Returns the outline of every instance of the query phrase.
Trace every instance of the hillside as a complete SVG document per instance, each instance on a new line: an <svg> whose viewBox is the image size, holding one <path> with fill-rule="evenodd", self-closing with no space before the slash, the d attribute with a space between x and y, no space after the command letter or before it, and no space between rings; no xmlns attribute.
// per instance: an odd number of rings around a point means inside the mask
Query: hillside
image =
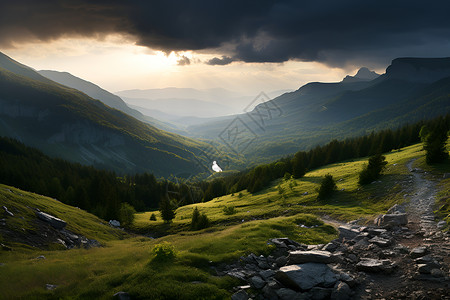
<svg viewBox="0 0 450 300"><path fill-rule="evenodd" d="M209 164L209 159L202 154L202 149L207 148L207 144L164 131L137 120L92 98L81 92L55 83L7 57L3 56L0 62L0 132L2 136L13 137L50 155L81 163L114 170L120 173L151 172L158 176L167 176L171 174L197 174L199 162Z"/></svg>
<svg viewBox="0 0 450 300"><path fill-rule="evenodd" d="M438 59L414 58L401 58L393 60L384 74L371 80L346 80L336 83L308 83L294 92L284 94L272 100L261 104L247 113L216 120L209 120L203 124L196 124L188 127L187 131L198 137L214 139L221 136L224 143L223 133L234 126L238 117L243 137L251 140L246 149L242 148L237 150L253 160L267 161L294 152L296 148L307 149L335 138L339 139L366 134L375 129L395 128L403 124L448 113L450 109L448 89L449 85L450 69L447 58Z"/></svg>
<svg viewBox="0 0 450 300"><path fill-rule="evenodd" d="M163 224L158 215L156 221L149 221L150 212L138 214L134 227L149 235L157 233L170 234L153 240L147 237L127 238L123 240L103 239L107 247L59 251L27 250L16 247L3 237L1 242L15 251L0 251L1 269L0 286L6 299L19 297L88 298L107 299L117 292L125 291L134 298L159 299L229 299L234 287L244 283L230 276L223 276L230 270L244 264L235 263L242 255L241 262L254 253L265 259L276 248L267 240L280 237L288 237L299 243L310 244L326 243L337 236L336 230L322 221L337 226L348 220L359 219L358 224L369 224L379 213L384 213L395 203L406 205L414 202L415 180L408 167L425 169L430 174L420 173L415 177L432 182L441 197L448 192L449 179L442 180L442 173L449 170L448 164L429 167L425 165L421 145L415 145L386 154L388 165L384 175L375 183L361 188L357 184L357 173L362 167L366 159L338 163L309 172L301 179L277 180L260 193L250 194L243 192L218 198L208 202L179 208L173 225ZM400 263L404 254L398 254L398 249L389 258L399 262L396 274L365 272L365 276L350 273L357 282L352 292L360 296L370 295L367 289L388 293L401 293L409 289L442 294L442 284L415 280L413 285L409 278L398 283L398 289L379 290L390 282L399 280L403 272L414 272L414 267ZM62 217L54 206L60 203L8 187L1 186L0 195L11 198L11 189L14 198L6 203L14 211L21 193L30 199L24 204L32 207L39 207ZM322 176L329 173L337 180L338 190L330 199L318 201L316 189ZM197 207L211 219L212 227L201 231L188 231L193 207ZM176 258L159 262L150 251L156 245L163 245L165 241L175 248ZM423 240L406 238L410 231L396 237L395 245L405 243L402 249L408 251ZM434 237L431 255L439 255L437 246L440 240ZM353 247L353 252L342 251L346 261L351 254L364 255ZM5 223L12 227L17 218L5 216ZM372 246L371 255L382 255L382 249L377 248ZM69 227L72 212L78 209L71 208L65 217ZM246 291L250 294L265 293L254 287ZM224 206L235 208L234 214L225 214ZM47 200L46 205L38 204L35 199ZM415 230L415 223L410 223L407 230ZM370 283L376 279L380 286L374 286ZM442 261L443 269L448 270L446 263ZM35 259L42 254L46 259ZM309 246L313 250L322 246ZM46 288L47 283L54 287Z"/></svg>

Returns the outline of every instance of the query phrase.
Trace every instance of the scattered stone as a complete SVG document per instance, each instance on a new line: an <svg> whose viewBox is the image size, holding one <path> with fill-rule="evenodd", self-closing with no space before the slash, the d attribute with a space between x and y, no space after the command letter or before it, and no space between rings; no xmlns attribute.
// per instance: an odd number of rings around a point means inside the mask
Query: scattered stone
<svg viewBox="0 0 450 300"><path fill-rule="evenodd" d="M370 240L369 239L369 243L371 243L375 244L380 247L386 247L390 245L391 243L391 241L387 239L379 237L380 236L376 236Z"/></svg>
<svg viewBox="0 0 450 300"><path fill-rule="evenodd" d="M270 270L265 270L260 272L259 274L263 279L267 281L267 280L275 275L275 271L268 269Z"/></svg>
<svg viewBox="0 0 450 300"><path fill-rule="evenodd" d="M427 248L422 246L423 247L417 247L411 250L410 255L413 258L418 258L423 256L427 254Z"/></svg>
<svg viewBox="0 0 450 300"><path fill-rule="evenodd" d="M285 266L286 265L288 260L286 256L282 256L278 257L275 261L276 265L279 267Z"/></svg>
<svg viewBox="0 0 450 300"><path fill-rule="evenodd" d="M291 300L296 298L297 294L294 290L286 288L282 288L278 290L277 289L276 293L278 297L282 300Z"/></svg>
<svg viewBox="0 0 450 300"><path fill-rule="evenodd" d="M57 285L50 284L46 284L46 289L49 290L55 290L57 287Z"/></svg>
<svg viewBox="0 0 450 300"><path fill-rule="evenodd" d="M126 292L121 291L116 293L113 296L114 299L125 300L129 300L131 299L130 295Z"/></svg>
<svg viewBox="0 0 450 300"><path fill-rule="evenodd" d="M253 276L250 280L251 285L257 289L262 289L265 285L266 283L261 277L257 276Z"/></svg>
<svg viewBox="0 0 450 300"><path fill-rule="evenodd" d="M386 214L404 213L406 213L405 209L397 204L396 204L390 208L387 212Z"/></svg>
<svg viewBox="0 0 450 300"><path fill-rule="evenodd" d="M313 250L311 251L291 251L289 252L288 261L289 264L293 264L314 263L324 263L326 264L331 263L336 261L336 259L330 252L326 251Z"/></svg>
<svg viewBox="0 0 450 300"><path fill-rule="evenodd" d="M43 255L39 255L41 256L36 257L36 259L45 259L47 258Z"/></svg>
<svg viewBox="0 0 450 300"><path fill-rule="evenodd" d="M350 275L346 273L340 273L339 276L339 280L344 282L348 284L348 286L352 287L356 286L356 282L355 278Z"/></svg>
<svg viewBox="0 0 450 300"><path fill-rule="evenodd" d="M225 273L230 276L238 279L242 281L245 281L246 276L244 272L236 270L232 270Z"/></svg>
<svg viewBox="0 0 450 300"><path fill-rule="evenodd" d="M276 292L267 285L262 289L263 297L264 295L263 299L268 300L278 300L278 296L277 296Z"/></svg>
<svg viewBox="0 0 450 300"><path fill-rule="evenodd" d="M357 270L374 273L388 273L392 272L394 266L390 260L386 259L378 260L379 259L365 258L361 258L360 262L356 265Z"/></svg>
<svg viewBox="0 0 450 300"><path fill-rule="evenodd" d="M339 246L338 244L331 242L327 244L322 248L322 250L330 252L334 252Z"/></svg>
<svg viewBox="0 0 450 300"><path fill-rule="evenodd" d="M333 290L331 295L331 299L338 300L343 300L350 299L351 297L351 290L348 284L344 282L337 282Z"/></svg>
<svg viewBox="0 0 450 300"><path fill-rule="evenodd" d="M5 211L6 214L12 217L15 215L11 212L11 210L10 212L6 206L2 206Z"/></svg>
<svg viewBox="0 0 450 300"><path fill-rule="evenodd" d="M49 223L51 226L57 229L63 229L67 224L66 222L58 218L46 213L42 212L36 212L37 217L42 220Z"/></svg>
<svg viewBox="0 0 450 300"><path fill-rule="evenodd" d="M434 269L439 269L440 267L440 265L435 262L429 262L425 264L419 264L417 265L419 273L424 274L431 274L431 271Z"/></svg>
<svg viewBox="0 0 450 300"><path fill-rule="evenodd" d="M332 287L337 281L337 276L326 264L314 263L304 263L306 264L291 265L280 268L278 272L276 273L275 278L287 287L289 287L295 290L308 290L318 285L328 287Z"/></svg>
<svg viewBox="0 0 450 300"><path fill-rule="evenodd" d="M446 221L442 220L437 223L437 228L440 230L444 229L447 225Z"/></svg>
<svg viewBox="0 0 450 300"><path fill-rule="evenodd" d="M368 232L370 237L382 235L386 233L387 231L386 229L376 228L366 228L364 231Z"/></svg>
<svg viewBox="0 0 450 300"><path fill-rule="evenodd" d="M344 226L339 226L338 231L339 229L339 240L351 240L354 238L358 235L359 235L359 231L349 226L348 226L342 225Z"/></svg>
<svg viewBox="0 0 450 300"><path fill-rule="evenodd" d="M118 228L116 227L120 227L120 222L117 220L110 220L109 223L110 226Z"/></svg>
<svg viewBox="0 0 450 300"><path fill-rule="evenodd" d="M408 221L407 220L407 215L404 213L397 213L393 214L386 214L381 216L378 220L377 226L390 228L391 227L407 225Z"/></svg>

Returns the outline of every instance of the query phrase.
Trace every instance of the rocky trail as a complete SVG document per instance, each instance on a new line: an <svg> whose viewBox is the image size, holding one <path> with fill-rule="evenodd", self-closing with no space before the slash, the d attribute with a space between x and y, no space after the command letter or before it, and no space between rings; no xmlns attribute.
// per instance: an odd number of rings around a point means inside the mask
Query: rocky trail
<svg viewBox="0 0 450 300"><path fill-rule="evenodd" d="M419 300L450 299L450 235L441 231L443 223L435 223L433 208L437 191L437 181L421 170L412 168L413 160L406 164L411 173L404 184L410 192L405 196L408 200L403 204L394 206L384 215L377 218L373 226L364 226L349 224L339 226L339 238L325 245L303 245L286 238L271 239L268 243L274 245L276 250L268 257L251 254L230 265L219 266L216 270L219 276L227 275L240 279L243 285L235 288L232 300L263 299L283 300L300 299L413 299Z"/></svg>

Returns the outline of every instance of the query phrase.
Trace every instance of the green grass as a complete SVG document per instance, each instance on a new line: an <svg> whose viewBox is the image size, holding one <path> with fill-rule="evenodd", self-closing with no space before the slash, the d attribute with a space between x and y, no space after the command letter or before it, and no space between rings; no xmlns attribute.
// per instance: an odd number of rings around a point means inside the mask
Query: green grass
<svg viewBox="0 0 450 300"><path fill-rule="evenodd" d="M106 247L85 250L49 251L20 249L10 252L0 251L0 262L6 264L0 267L0 288L3 298L108 299L117 291L126 291L136 298L159 299L229 299L232 288L240 283L229 277L217 277L212 268L237 259L252 252L258 255L268 255L274 247L267 243L270 238L288 237L301 243L310 244L325 243L337 237L336 229L322 220L326 215L343 221L362 218L368 221L376 215L384 212L395 203L403 202L409 176L405 163L417 157L416 165L421 166L421 158L424 154L420 145L415 145L385 155L389 164L379 182L362 187L357 184L358 174L368 159L363 159L335 164L308 172L302 179L276 180L268 188L252 195L245 191L217 198L209 202L179 208L174 222L169 225L163 223L157 211L158 221L149 221L152 212L137 213L134 228L150 235L168 234L161 238L133 237L122 239L113 232L99 230L99 228L110 228L100 224L100 220L78 209L69 207L54 200L11 188L13 193L6 191L7 186L0 186L0 200L13 210L27 211L27 206L37 207L68 221L68 227L81 232L87 236L102 241ZM338 191L327 201L318 201L316 191L322 177L329 173L337 180ZM193 209L196 205L212 222L212 227L198 231L189 231ZM176 250L176 257L167 261L154 260L153 246L167 242ZM441 181L441 196L448 195L450 180ZM58 285L55 291L44 290L47 283ZM224 206L235 208L235 213L227 216ZM14 226L29 226L18 219ZM46 260L35 260L38 255L46 255Z"/></svg>

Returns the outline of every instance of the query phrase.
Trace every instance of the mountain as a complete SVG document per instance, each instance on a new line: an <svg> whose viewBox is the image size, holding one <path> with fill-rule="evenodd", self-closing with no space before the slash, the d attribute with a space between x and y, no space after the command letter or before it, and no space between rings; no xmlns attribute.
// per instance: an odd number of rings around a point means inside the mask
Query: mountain
<svg viewBox="0 0 450 300"><path fill-rule="evenodd" d="M347 75L343 80L343 82L349 82L364 81L368 81L373 80L379 77L380 75L373 71L371 71L367 68L362 66L354 76Z"/></svg>
<svg viewBox="0 0 450 300"><path fill-rule="evenodd" d="M102 103L79 91L54 82L42 76L30 68L21 64L6 56L0 55L0 135L15 138L28 145L37 148L50 155L81 163L114 170L120 173L151 172L158 176L167 176L174 174L194 175L200 171L199 167L202 163L209 164L210 157L204 156L204 151L209 145L202 142L164 131L134 118Z"/></svg>
<svg viewBox="0 0 450 300"><path fill-rule="evenodd" d="M307 149L334 139L340 139L364 134L371 130L392 127L423 118L429 118L448 113L450 109L449 93L450 85L450 58L400 58L392 61L385 74L378 76L367 69L361 69L353 78L361 77L357 80L345 80L335 83L308 83L296 91L284 94L270 101L262 102L253 109L245 113L189 126L186 130L194 136L219 140L240 154L244 153L253 160L265 161L303 149ZM248 143L235 144L236 138L226 139L233 127L236 132L243 132L239 138L248 140Z"/></svg>
<svg viewBox="0 0 450 300"><path fill-rule="evenodd" d="M67 72L62 72L47 70L42 70L37 73L53 81L75 89L81 91L90 97L98 100L111 107L119 110L139 120L150 124L159 128L173 132L180 132L175 127L168 123L159 121L158 119L145 115L138 111L129 107L121 98L113 94L90 82L77 77Z"/></svg>

